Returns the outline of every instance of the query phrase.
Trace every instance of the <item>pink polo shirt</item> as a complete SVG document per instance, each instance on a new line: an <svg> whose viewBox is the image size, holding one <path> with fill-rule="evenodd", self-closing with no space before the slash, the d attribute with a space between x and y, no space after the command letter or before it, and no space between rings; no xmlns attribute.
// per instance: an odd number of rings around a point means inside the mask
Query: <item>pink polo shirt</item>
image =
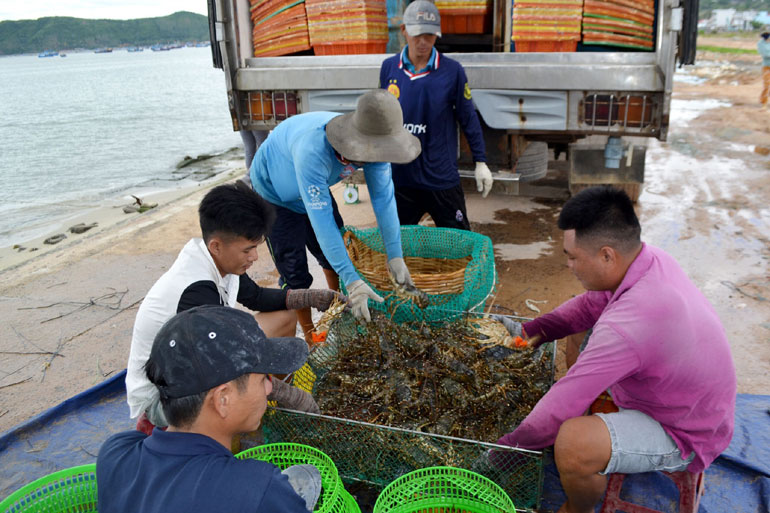
<svg viewBox="0 0 770 513"><path fill-rule="evenodd" d="M719 318L707 300L689 279L674 259L662 250L644 244L615 293L588 291L566 302L551 312L524 325L528 334L544 333L544 340L552 340L593 327L593 332L586 347L568 373L553 386L521 424L512 432L502 437L497 443L531 449L539 449L553 444L561 424L567 419L582 415L598 395L609 388L616 404L622 408L639 410L657 420L676 443L685 459L694 451L695 456L688 468L691 472L701 472L728 446L733 433L736 390L736 377L729 344Z"/></svg>

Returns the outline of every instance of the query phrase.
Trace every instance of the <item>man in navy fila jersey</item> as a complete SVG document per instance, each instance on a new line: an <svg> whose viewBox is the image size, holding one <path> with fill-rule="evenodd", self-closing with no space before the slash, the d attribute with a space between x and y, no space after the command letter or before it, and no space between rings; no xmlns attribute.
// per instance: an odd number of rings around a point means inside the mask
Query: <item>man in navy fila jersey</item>
<svg viewBox="0 0 770 513"><path fill-rule="evenodd" d="M478 190L485 198L492 187L493 180L486 162L484 141L464 69L459 63L438 52L434 47L437 37L441 36L439 11L430 0L417 0L409 5L404 13L401 30L408 44L400 53L385 60L380 69L380 87L387 90L399 100L403 111L405 129L417 137L422 145L422 154L409 164L393 164L392 168L399 219L402 225L417 224L427 211L438 227L470 229L457 163L457 121L462 127L470 146L476 166L475 175Z"/></svg>

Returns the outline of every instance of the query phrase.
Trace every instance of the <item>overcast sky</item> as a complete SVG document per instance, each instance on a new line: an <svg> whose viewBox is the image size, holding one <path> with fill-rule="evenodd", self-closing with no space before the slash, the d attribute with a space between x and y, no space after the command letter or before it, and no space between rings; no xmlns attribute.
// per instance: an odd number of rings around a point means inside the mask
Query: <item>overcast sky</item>
<svg viewBox="0 0 770 513"><path fill-rule="evenodd" d="M163 16L179 11L188 11L207 15L207 0L53 0L0 0L0 21L9 20L35 19L50 16L67 16L80 18L101 19L130 19Z"/></svg>

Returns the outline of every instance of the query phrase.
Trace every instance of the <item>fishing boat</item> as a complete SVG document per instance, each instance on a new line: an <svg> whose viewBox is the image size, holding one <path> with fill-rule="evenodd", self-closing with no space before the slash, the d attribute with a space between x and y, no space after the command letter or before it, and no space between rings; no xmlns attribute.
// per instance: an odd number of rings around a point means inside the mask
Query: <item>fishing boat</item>
<svg viewBox="0 0 770 513"><path fill-rule="evenodd" d="M59 55L59 51L48 50L46 50L38 54L38 57L41 58L50 57L54 57Z"/></svg>
<svg viewBox="0 0 770 513"><path fill-rule="evenodd" d="M94 49L94 53L112 53L113 49L114 48L109 47L107 48L99 48L95 50Z"/></svg>

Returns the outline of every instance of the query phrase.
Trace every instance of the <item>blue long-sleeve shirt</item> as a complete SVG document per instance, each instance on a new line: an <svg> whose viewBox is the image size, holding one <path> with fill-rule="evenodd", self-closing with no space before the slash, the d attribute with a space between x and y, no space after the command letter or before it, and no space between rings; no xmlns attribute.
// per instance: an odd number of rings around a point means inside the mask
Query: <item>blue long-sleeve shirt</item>
<svg viewBox="0 0 770 513"><path fill-rule="evenodd" d="M341 235L334 220L329 187L351 175L355 168L340 162L326 136L325 128L329 120L341 114L330 112L312 112L291 117L279 124L259 148L250 168L250 178L255 191L270 202L308 216L324 255L346 286L360 278L347 254ZM400 226L397 214L390 163L368 163L363 168L369 194L388 258L402 257Z"/></svg>
<svg viewBox="0 0 770 513"><path fill-rule="evenodd" d="M456 128L458 121L469 143L475 162L486 162L484 141L479 120L474 107L466 75L461 64L434 50L427 69L415 71L408 59L408 46L402 52L386 59L380 68L380 87L389 91L399 100L403 111L405 128L421 140L422 152L413 162L406 164L393 164L393 182L398 187L409 187L432 190L444 190L460 185L457 161L458 143Z"/></svg>

